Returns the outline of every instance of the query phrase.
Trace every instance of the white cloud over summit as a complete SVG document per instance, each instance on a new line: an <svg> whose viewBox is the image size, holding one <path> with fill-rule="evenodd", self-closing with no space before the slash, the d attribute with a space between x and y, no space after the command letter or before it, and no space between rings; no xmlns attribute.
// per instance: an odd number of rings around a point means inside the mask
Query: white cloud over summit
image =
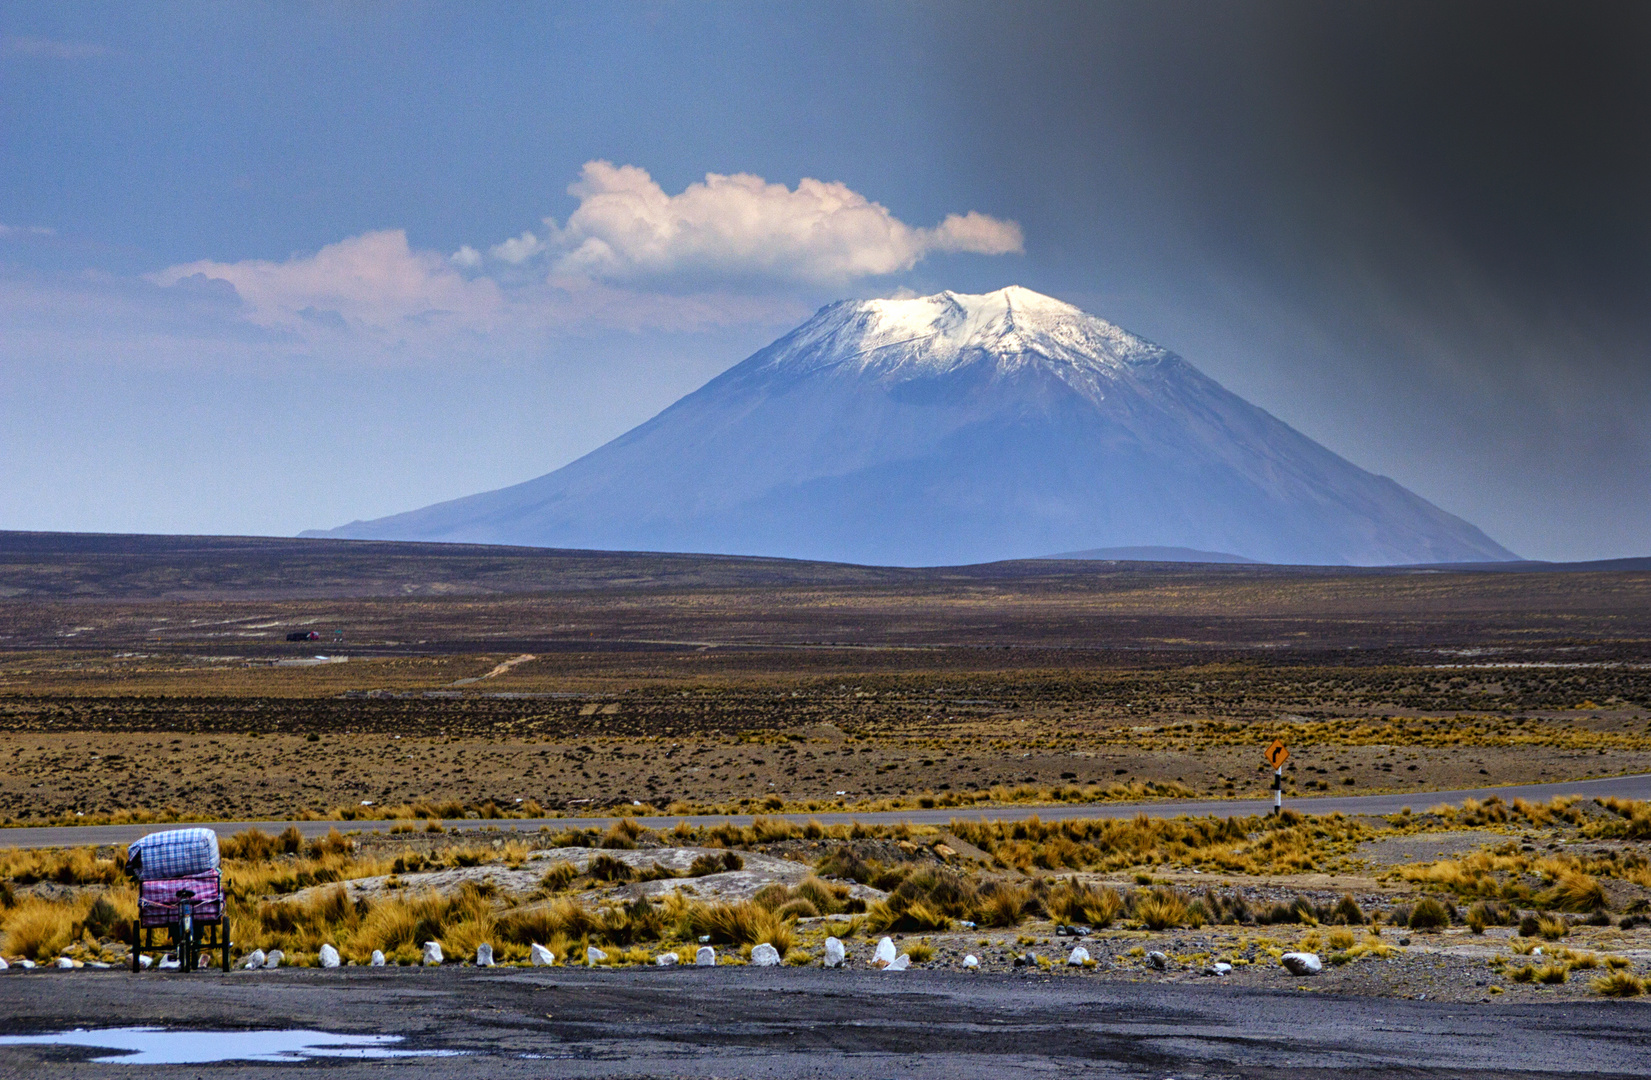
<svg viewBox="0 0 1651 1080"><path fill-rule="evenodd" d="M695 275L726 277L766 276L823 286L908 270L932 251L1001 255L1024 250L1019 225L975 212L950 214L936 227L914 227L899 220L886 208L840 183L803 178L794 190L751 174L711 175L671 196L641 167L592 160L568 191L581 201L564 227L547 218L550 235L542 240L529 232L492 248L494 256L512 264L549 252L556 272L612 281Z"/></svg>
<svg viewBox="0 0 1651 1080"><path fill-rule="evenodd" d="M176 265L147 277L161 287L227 281L240 301L240 317L259 326L309 334L352 330L395 342L438 341L446 332L539 331L580 326L675 328L782 322L802 311L807 290L839 288L855 280L900 273L935 252L999 255L1023 250L1019 225L975 212L947 215L936 227L914 227L841 183L802 179L794 189L749 174L711 175L670 196L642 168L591 161L568 191L580 201L563 226L547 218L545 236L528 230L485 249L466 245L450 256L411 247L403 230L367 232L285 260L199 261Z"/></svg>

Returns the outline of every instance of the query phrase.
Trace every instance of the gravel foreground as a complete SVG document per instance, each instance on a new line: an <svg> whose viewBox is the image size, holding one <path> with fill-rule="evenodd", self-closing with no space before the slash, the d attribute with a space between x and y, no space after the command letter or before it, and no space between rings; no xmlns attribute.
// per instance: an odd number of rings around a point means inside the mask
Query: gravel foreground
<svg viewBox="0 0 1651 1080"><path fill-rule="evenodd" d="M0 1035L142 1024L181 1029L311 1028L342 1034L401 1034L408 1048L462 1051L459 1057L144 1067L89 1062L97 1051L41 1046L0 1046L0 1076L243 1077L298 1069L340 1076L526 1077L976 1078L1022 1074L1144 1078L1299 1077L1651 1077L1651 1005L1641 1001L1445 1002L1340 995L1301 981L1302 989L1244 986L1215 980L1114 982L1025 973L876 972L741 968L628 970L447 968L306 970L191 975L39 972L0 978Z"/></svg>

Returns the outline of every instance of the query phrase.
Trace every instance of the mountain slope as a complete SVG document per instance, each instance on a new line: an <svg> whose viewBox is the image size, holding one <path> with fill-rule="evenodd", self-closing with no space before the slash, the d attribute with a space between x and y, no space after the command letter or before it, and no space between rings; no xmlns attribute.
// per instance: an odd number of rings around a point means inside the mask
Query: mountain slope
<svg viewBox="0 0 1651 1080"><path fill-rule="evenodd" d="M1389 480L1361 470L1223 388L1172 353L1054 299L1013 286L993 294L837 303L638 427L560 470L522 484L316 535L382 539L449 540L610 549L723 552L891 564L956 564L1104 547L1161 546L1228 552L1267 562L1347 564L1433 563L1514 558L1481 532Z"/></svg>

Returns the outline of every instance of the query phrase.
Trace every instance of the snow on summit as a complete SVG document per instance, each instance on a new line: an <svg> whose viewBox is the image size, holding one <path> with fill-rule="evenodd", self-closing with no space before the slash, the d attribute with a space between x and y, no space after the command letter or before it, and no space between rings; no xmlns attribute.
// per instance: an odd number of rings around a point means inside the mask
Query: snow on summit
<svg viewBox="0 0 1651 1080"><path fill-rule="evenodd" d="M770 361L777 367L851 365L862 371L934 375L983 359L1011 365L1032 357L1099 370L1142 359L1162 357L1166 351L1072 305L1017 285L976 296L945 291L928 297L840 302L829 306L780 342L785 346Z"/></svg>
<svg viewBox="0 0 1651 1080"><path fill-rule="evenodd" d="M1359 468L1222 387L1176 354L1057 299L1015 285L989 293L838 302L637 427L563 468L518 485L328 532L340 537L488 542L576 548L768 555L878 564L958 564L1109 548L1192 549L1275 563L1388 564L1503 560L1514 556L1477 529L1389 480Z"/></svg>

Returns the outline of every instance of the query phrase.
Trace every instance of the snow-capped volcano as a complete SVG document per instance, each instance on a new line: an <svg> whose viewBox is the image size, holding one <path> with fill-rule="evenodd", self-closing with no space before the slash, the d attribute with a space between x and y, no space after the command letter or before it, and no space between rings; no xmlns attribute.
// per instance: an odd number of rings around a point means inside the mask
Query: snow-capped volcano
<svg viewBox="0 0 1651 1080"><path fill-rule="evenodd" d="M1378 564L1505 560L1515 557L1478 530L1387 479L1365 472L1221 387L1181 358L1102 319L1022 287L985 294L839 302L633 430L555 472L521 484L314 536L491 542L563 547L757 554L884 564L955 564L1111 547L1184 547L1286 563Z"/></svg>

